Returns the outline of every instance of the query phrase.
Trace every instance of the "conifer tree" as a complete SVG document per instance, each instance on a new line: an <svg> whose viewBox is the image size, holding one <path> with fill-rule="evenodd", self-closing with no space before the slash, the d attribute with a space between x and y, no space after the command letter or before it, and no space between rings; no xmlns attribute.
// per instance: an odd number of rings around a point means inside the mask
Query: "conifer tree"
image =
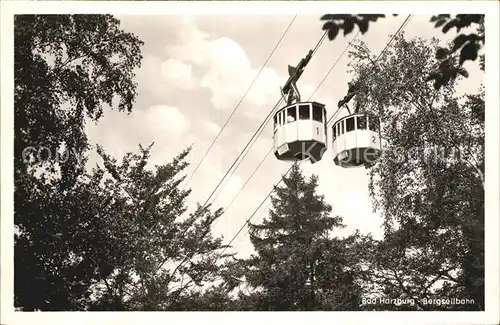
<svg viewBox="0 0 500 325"><path fill-rule="evenodd" d="M103 202L99 210L89 213L92 222L85 223L90 225L81 240L82 244L80 252L91 248L98 251L89 257L91 265L93 261L104 266L97 278L99 286L94 286L94 295L98 298L96 303L92 303L92 309L107 310L183 310L185 297L190 297L192 289L201 287L207 282L212 282L219 268L214 262L219 250L223 248L221 239L213 237L209 232L211 225L222 213L221 209L212 212L208 207L200 207L193 213L186 215L185 201L191 190L180 190L179 185L186 176L179 176L188 165L186 161L190 148L185 150L166 165L147 168L151 147L141 148L140 154L127 154L120 165L115 159L100 150L105 168L97 167L91 177L92 191L96 196L96 201ZM113 176L103 179L105 172ZM89 235L97 236L90 240Z"/></svg>
<svg viewBox="0 0 500 325"><path fill-rule="evenodd" d="M325 203L323 196L316 193L318 178L314 175L307 180L301 173L298 164L293 164L289 175L283 177L284 187L275 186L275 195L271 198L273 206L268 217L260 224L250 224L250 239L256 251L249 259L244 261L246 282L254 292L248 295L240 294L242 309L257 310L354 310L358 308L359 291L355 279L354 272L357 264L349 250L351 245L356 243L357 234L346 239L331 238L330 231L343 226L341 217L330 217L331 206Z"/></svg>

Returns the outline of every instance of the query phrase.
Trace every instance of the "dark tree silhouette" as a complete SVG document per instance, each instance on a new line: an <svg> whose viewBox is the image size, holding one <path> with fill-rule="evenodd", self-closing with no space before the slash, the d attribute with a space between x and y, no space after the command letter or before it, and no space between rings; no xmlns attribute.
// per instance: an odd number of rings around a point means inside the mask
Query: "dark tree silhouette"
<svg viewBox="0 0 500 325"><path fill-rule="evenodd" d="M140 51L142 42L133 35L120 30L119 21L108 15L17 15L14 20L14 70L15 90L14 107L15 111L14 132L15 224L18 231L16 235L15 274L15 304L26 310L41 309L78 309L79 303L75 301L87 298L84 294L91 282L93 269L77 266L79 262L68 243L71 239L71 234L67 232L76 222L69 202L77 203L76 186L78 177L84 173L88 143L84 128L84 117L97 122L103 113L103 104L112 105L114 97L120 110L131 111L135 95L134 69L139 66L142 58ZM62 153L66 158L65 163L58 165L56 153ZM77 281L68 281L69 273L79 273ZM36 152L45 153L37 156Z"/></svg>
<svg viewBox="0 0 500 325"><path fill-rule="evenodd" d="M355 234L345 239L333 238L328 234L334 229L343 227L341 218L330 216L331 207L324 202L323 196L316 194L317 177L313 176L308 181L302 176L298 164L294 164L288 176L283 177L284 186L275 188L275 194L272 198L273 207L268 217L260 224L250 224L250 239L257 253L242 262L241 276L246 280L246 285L253 293L240 295L240 308L247 310L358 310L360 305L361 290L356 281L360 261L357 246L359 235Z"/></svg>
<svg viewBox="0 0 500 325"><path fill-rule="evenodd" d="M485 42L484 29L484 15L478 14L459 14L452 18L450 14L442 14L431 17L430 22L435 24L435 28L442 27L443 34L456 27L457 33L472 26L476 26L479 31L467 34L462 33L455 37L453 44L450 48L436 48L436 57L440 62L438 68L427 75L427 81L434 81L434 86L437 90L459 76L460 75L467 76L467 72L462 67L463 63L468 60L474 61L478 58L479 52L484 46ZM323 25L323 30L327 30L329 39L334 40L337 36L340 30L344 31L344 36L352 32L356 24L362 34L366 33L369 29L369 25L386 16L379 14L362 14L358 15L342 14L325 14L320 19L326 21ZM484 65L484 55L481 60L480 64Z"/></svg>
<svg viewBox="0 0 500 325"><path fill-rule="evenodd" d="M365 44L357 45L350 54L352 59L351 65L357 80L362 80L357 99L365 111L381 115L381 135L387 142L385 153L380 161L370 166L370 189L375 207L384 217L385 238L371 251L370 276L365 279L373 285L372 292L387 298L413 298L417 302L412 306L385 305L371 308L387 309L436 310L484 310L484 117L484 89L480 88L477 93L461 96L456 93L457 79L436 90L426 82L424 76L434 70L438 63L431 53L437 45L437 40L425 41L421 39L406 40L402 36L396 37L394 46L378 61L376 72ZM474 303L440 305L423 303L426 298L470 298Z"/></svg>
<svg viewBox="0 0 500 325"><path fill-rule="evenodd" d="M85 117L97 123L107 106L126 112L132 111L136 90L133 71L140 66L142 42L133 35L120 29L118 20L108 15L26 15L15 17L15 227L15 306L23 310L160 310L184 309L183 302L193 287L200 287L212 279L220 268L214 265L214 257L223 245L209 234L210 226L222 211L210 212L208 207L186 216L185 199L190 192L177 189L183 178L180 174L187 166L186 157L190 149L186 149L170 163L152 168L148 165L150 146L135 154L128 153L119 164L100 147L98 151L103 163L90 172L86 168L89 145L85 131ZM37 152L47 153L44 158Z"/></svg>

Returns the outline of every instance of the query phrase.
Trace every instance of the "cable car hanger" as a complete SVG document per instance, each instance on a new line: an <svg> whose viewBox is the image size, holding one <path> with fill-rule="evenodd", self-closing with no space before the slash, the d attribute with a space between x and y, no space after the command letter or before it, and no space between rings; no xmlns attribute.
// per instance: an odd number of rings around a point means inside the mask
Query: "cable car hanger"
<svg viewBox="0 0 500 325"><path fill-rule="evenodd" d="M308 54L302 59L296 67L288 65L288 69L289 77L285 84L281 89L282 96L286 98L287 105L292 105L293 103L300 102L300 94L296 84L298 80L303 72L306 66L311 59L312 55L314 51L313 50L309 50Z"/></svg>
<svg viewBox="0 0 500 325"><path fill-rule="evenodd" d="M338 108L345 107L348 111L350 115L352 114L348 105L347 105L357 93L360 89L360 79L359 79L349 82L348 83L348 92L346 96L338 102ZM354 114L356 114L359 112L360 104L358 101L355 103ZM370 59L370 60L373 65L375 71L379 71L379 69L374 61Z"/></svg>
<svg viewBox="0 0 500 325"><path fill-rule="evenodd" d="M338 102L338 107L339 109L344 106L348 111L350 116L352 114L348 105L347 105L350 100L356 95L359 89L359 81L352 81L348 83L348 92L346 96ZM360 105L359 102L356 102L354 111L354 115L355 114L359 112Z"/></svg>

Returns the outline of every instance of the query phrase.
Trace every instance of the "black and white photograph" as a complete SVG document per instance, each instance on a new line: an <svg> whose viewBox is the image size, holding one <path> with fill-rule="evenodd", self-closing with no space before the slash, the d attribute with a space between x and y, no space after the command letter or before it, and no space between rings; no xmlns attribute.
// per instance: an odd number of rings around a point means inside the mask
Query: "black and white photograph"
<svg viewBox="0 0 500 325"><path fill-rule="evenodd" d="M494 1L365 1L275 2L1 1L1 71L1 324L60 323L82 324L157 323L292 322L456 324L499 324L499 61L499 3Z"/></svg>

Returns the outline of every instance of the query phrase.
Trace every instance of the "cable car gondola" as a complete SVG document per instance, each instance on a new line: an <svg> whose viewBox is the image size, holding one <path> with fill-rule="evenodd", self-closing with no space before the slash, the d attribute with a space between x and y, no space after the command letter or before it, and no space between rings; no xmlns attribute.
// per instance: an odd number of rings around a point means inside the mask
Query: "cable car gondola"
<svg viewBox="0 0 500 325"><path fill-rule="evenodd" d="M342 118L335 122L332 128L333 139L332 144L332 150L335 164L341 167L349 168L354 167L358 167L370 162L375 162L380 156L382 152L382 147L380 135L380 123L378 118L374 114L360 113L355 113Z"/></svg>
<svg viewBox="0 0 500 325"><path fill-rule="evenodd" d="M274 149L275 155L279 160L288 161L300 161L309 158L312 163L320 161L326 148L327 135L326 134L326 110L323 104L316 102L296 102L281 109L274 115Z"/></svg>
<svg viewBox="0 0 500 325"><path fill-rule="evenodd" d="M287 105L276 112L274 116L274 122L273 143L275 156L280 160L285 161L301 161L309 158L312 163L320 161L326 148L327 135L326 116L326 112L325 105L317 102L301 102L300 98L300 94L297 88L296 83L310 59L313 53L312 49L306 57L302 59L296 67L288 66L289 78L281 90L282 95L287 101Z"/></svg>

